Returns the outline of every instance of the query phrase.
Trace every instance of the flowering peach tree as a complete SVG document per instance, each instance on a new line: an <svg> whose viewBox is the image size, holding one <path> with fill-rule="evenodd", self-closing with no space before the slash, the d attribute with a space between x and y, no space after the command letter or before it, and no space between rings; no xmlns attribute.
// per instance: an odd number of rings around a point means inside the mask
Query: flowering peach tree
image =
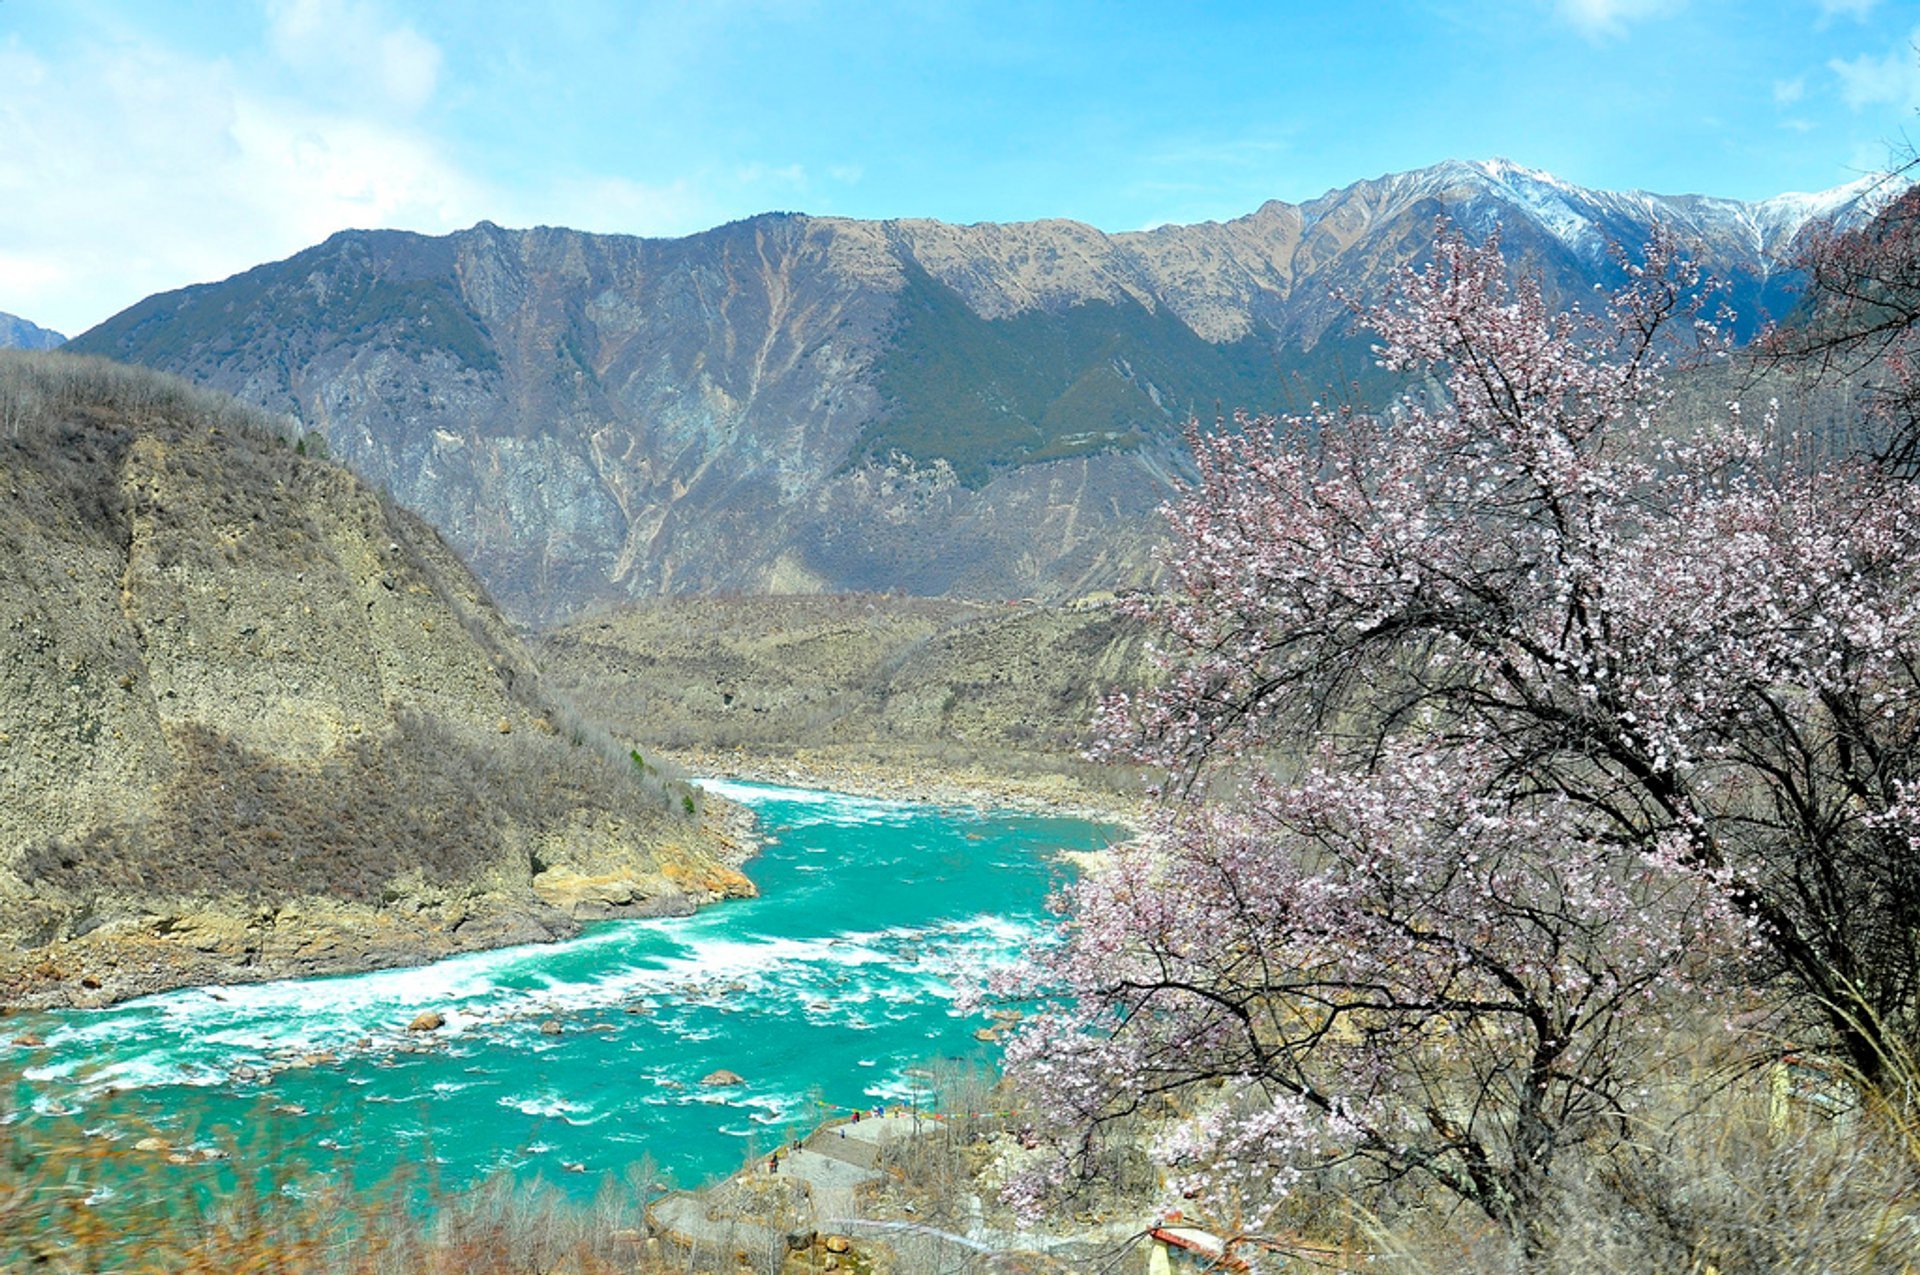
<svg viewBox="0 0 1920 1275"><path fill-rule="evenodd" d="M1632 1125L1641 1070L1673 1007L1711 983L1786 1008L1779 1028L1831 1046L1870 1081L1913 1028L1920 910L1920 795L1914 787L1920 498L1864 463L1810 473L1777 461L1731 405L1726 420L1684 431L1663 416L1666 354L1695 330L1702 283L1670 239L1658 238L1597 311L1551 313L1531 280L1514 280L1498 248L1443 232L1429 268L1404 272L1388 302L1371 312L1382 360L1421 387L1384 418L1328 411L1192 435L1198 478L1171 508L1170 589L1141 609L1161 632L1167 675L1158 691L1110 704L1102 732L1110 755L1147 761L1168 776L1153 828L1062 893L1059 928L1000 987L1045 1003L1008 1045L1009 1072L1037 1101L1054 1149L1013 1190L1032 1204L1093 1159L1102 1127L1142 1111L1157 1116L1170 1184L1229 1225L1257 1233L1304 1170L1335 1163L1454 1194L1535 1247L1555 1157L1573 1145L1620 1135Z"/></svg>

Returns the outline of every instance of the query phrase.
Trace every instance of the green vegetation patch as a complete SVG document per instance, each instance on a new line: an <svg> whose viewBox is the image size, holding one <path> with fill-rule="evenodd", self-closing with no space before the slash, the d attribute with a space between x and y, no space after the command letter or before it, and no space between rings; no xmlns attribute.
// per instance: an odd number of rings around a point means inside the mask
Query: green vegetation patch
<svg viewBox="0 0 1920 1275"><path fill-rule="evenodd" d="M1127 450L1173 434L1189 414L1276 407L1283 378L1266 339L1256 335L1228 345L1209 344L1167 310L1150 311L1135 301L1089 301L1058 311L1033 311L1002 319L980 318L957 292L909 261L893 339L872 372L884 409L857 441L848 466L901 454L923 463L945 459L967 486L982 486L997 468L1112 450Z"/></svg>

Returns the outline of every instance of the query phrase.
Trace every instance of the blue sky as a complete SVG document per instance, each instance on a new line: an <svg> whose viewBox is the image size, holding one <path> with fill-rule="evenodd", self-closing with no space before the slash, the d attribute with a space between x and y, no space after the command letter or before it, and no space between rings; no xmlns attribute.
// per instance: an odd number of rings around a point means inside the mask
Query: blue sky
<svg viewBox="0 0 1920 1275"><path fill-rule="evenodd" d="M0 309L73 334L154 291L218 277L291 253L345 226L397 226L437 233L481 220L673 236L771 208L865 217L928 216L958 221L1072 217L1109 230L1240 215L1272 197L1299 202L1355 180L1453 158L1506 157L1589 186L1751 197L1834 186L1884 164L1891 148L1920 135L1920 4L1912 0L1408 0L1290 3L710 0L700 3L294 0L0 0Z"/></svg>

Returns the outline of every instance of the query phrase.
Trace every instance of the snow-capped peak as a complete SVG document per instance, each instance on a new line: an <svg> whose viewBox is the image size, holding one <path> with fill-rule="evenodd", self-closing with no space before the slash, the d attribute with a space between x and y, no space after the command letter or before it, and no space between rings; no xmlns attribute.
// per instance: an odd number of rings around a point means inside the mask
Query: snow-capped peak
<svg viewBox="0 0 1920 1275"><path fill-rule="evenodd" d="M1496 157L1489 160L1467 161L1465 166L1478 170L1493 181L1505 185L1511 185L1517 182L1547 186L1570 191L1579 189L1547 171L1528 167L1502 157Z"/></svg>
<svg viewBox="0 0 1920 1275"><path fill-rule="evenodd" d="M1857 209L1862 216L1872 216L1905 189L1907 181L1896 173L1871 173L1843 185L1819 192L1786 192L1755 203L1756 212L1761 219L1794 224L1795 228Z"/></svg>
<svg viewBox="0 0 1920 1275"><path fill-rule="evenodd" d="M1783 194L1755 202L1692 194L1664 195L1641 190L1607 191L1578 186L1549 172L1499 157L1485 160L1452 160L1334 192L1306 206L1308 216L1346 204L1347 196L1366 189L1369 220L1377 220L1422 199L1438 199L1463 220L1505 220L1517 212L1581 258L1599 261L1613 243L1630 241L1654 223L1664 224L1694 242L1720 245L1754 261L1763 275L1809 224L1831 217L1847 223L1870 216L1907 185L1877 173L1825 191Z"/></svg>

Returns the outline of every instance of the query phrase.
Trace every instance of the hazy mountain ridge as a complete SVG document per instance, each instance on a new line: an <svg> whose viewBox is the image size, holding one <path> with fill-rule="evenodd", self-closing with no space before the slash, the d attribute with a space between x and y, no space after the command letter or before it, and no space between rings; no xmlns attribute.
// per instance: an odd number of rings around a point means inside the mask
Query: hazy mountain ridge
<svg viewBox="0 0 1920 1275"><path fill-rule="evenodd" d="M871 222L771 213L674 241L481 225L443 237L355 231L230 280L152 297L77 339L74 347L165 367L298 417L345 461L437 525L515 615L548 622L600 602L683 591L886 591L1059 598L1147 578L1155 508L1179 464L1178 425L1191 412L1296 406L1325 387L1374 374L1343 295L1376 296L1391 269L1423 258L1440 214L1480 235L1498 223L1511 255L1538 271L1556 300L1585 295L1614 268L1607 245L1642 242L1654 217L1680 227L1747 316L1784 310L1793 291L1780 259L1812 218L1856 202L1853 189L1759 203L1588 191L1503 161L1446 164L1360 183L1298 206L1274 202L1233 221L1110 235L1070 220L960 226L918 219Z"/></svg>
<svg viewBox="0 0 1920 1275"><path fill-rule="evenodd" d="M65 343L67 337L57 332L43 328L25 319L0 311L0 349L45 350L55 348Z"/></svg>

